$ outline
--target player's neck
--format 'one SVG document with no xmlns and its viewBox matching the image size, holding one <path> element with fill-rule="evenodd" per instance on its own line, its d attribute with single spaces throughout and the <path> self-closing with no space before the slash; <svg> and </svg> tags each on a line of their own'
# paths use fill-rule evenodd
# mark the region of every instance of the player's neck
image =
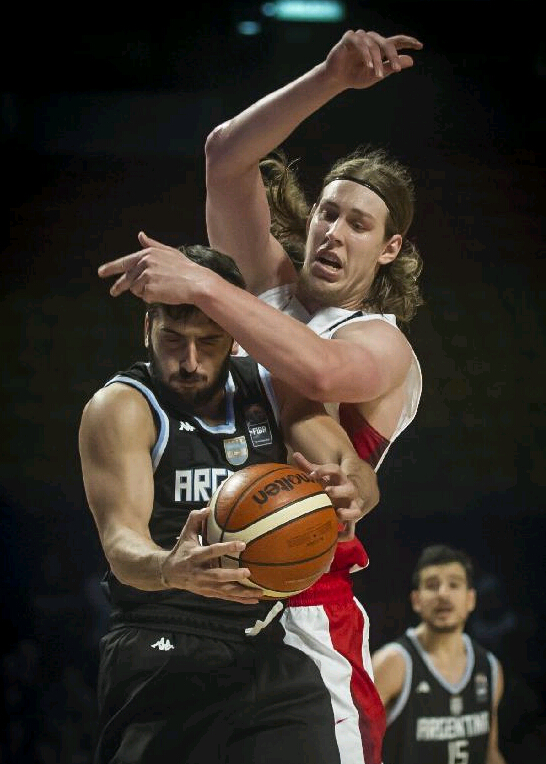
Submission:
<svg viewBox="0 0 546 764">
<path fill-rule="evenodd" d="M 201 405 L 197 405 L 194 412 L 195 416 L 212 426 L 226 423 L 226 413 L 225 390 L 221 388 L 211 400 Z"/>
<path fill-rule="evenodd" d="M 431 655 L 446 655 L 454 656 L 459 655 L 465 652 L 465 644 L 462 636 L 463 632 L 462 627 L 450 632 L 440 632 L 432 629 L 424 623 L 421 623 L 415 630 L 416 635 L 424 650 Z"/>
</svg>

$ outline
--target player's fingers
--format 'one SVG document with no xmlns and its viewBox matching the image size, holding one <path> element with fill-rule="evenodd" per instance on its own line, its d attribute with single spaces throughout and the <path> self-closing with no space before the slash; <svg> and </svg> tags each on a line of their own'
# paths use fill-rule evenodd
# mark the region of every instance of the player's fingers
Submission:
<svg viewBox="0 0 546 764">
<path fill-rule="evenodd" d="M 218 542 L 204 546 L 196 552 L 196 558 L 198 557 L 200 562 L 206 562 L 225 555 L 234 554 L 238 554 L 246 548 L 245 542 L 236 540 L 238 541 Z"/>
<path fill-rule="evenodd" d="M 312 473 L 318 465 L 313 464 L 308 460 L 299 452 L 293 452 L 293 459 L 297 466 L 308 474 Z"/>
<path fill-rule="evenodd" d="M 111 296 L 117 296 L 123 292 L 130 291 L 139 297 L 143 296 L 143 293 L 148 282 L 148 276 L 146 271 L 147 265 L 146 255 L 142 255 L 138 261 L 125 273 L 120 276 L 110 289 Z"/>
<path fill-rule="evenodd" d="M 142 256 L 143 252 L 136 252 L 108 262 L 100 265 L 98 269 L 98 273 L 99 277 L 104 278 L 125 273 L 134 267 L 139 261 Z"/>
<path fill-rule="evenodd" d="M 360 28 L 355 31 L 349 30 L 344 36 L 344 42 L 347 47 L 353 51 L 353 55 L 355 54 L 362 59 L 363 64 L 370 69 L 374 67 L 374 62 L 366 38 L 366 32 Z"/>
<path fill-rule="evenodd" d="M 203 523 L 208 515 L 209 511 L 209 507 L 197 510 L 191 510 L 185 524 L 182 529 L 180 535 L 180 539 L 185 540 L 189 540 L 191 537 L 196 539 L 202 530 Z"/>
<path fill-rule="evenodd" d="M 173 249 L 173 248 L 158 241 L 148 236 L 144 231 L 140 231 L 137 238 L 138 238 L 140 244 L 145 248 L 149 248 L 153 247 L 161 249 Z"/>
<path fill-rule="evenodd" d="M 363 44 L 366 46 L 372 61 L 372 65 L 375 75 L 382 78 L 384 76 L 383 65 L 383 46 L 385 38 L 373 32 L 366 32 L 362 38 Z"/>
<path fill-rule="evenodd" d="M 419 50 L 423 48 L 423 43 L 416 38 L 412 36 L 404 35 L 395 35 L 387 38 L 388 41 L 393 43 L 397 50 L 410 48 L 415 50 Z"/>
</svg>

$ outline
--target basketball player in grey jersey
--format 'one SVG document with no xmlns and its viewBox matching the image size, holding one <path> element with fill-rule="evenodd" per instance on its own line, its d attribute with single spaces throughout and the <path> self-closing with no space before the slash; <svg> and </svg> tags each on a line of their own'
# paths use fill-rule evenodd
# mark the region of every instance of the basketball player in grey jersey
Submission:
<svg viewBox="0 0 546 764">
<path fill-rule="evenodd" d="M 474 608 L 476 595 L 472 585 L 472 563 L 464 552 L 442 545 L 435 545 L 423 549 L 414 571 L 411 596 L 412 607 L 422 620 L 416 628 L 410 628 L 398 639 L 382 647 L 372 657 L 375 683 L 387 713 L 387 726 L 383 747 L 383 759 L 386 764 L 506 764 L 498 746 L 498 706 L 503 693 L 503 671 L 497 659 L 463 632 L 466 620 Z"/>
<path fill-rule="evenodd" d="M 110 568 L 107 580 L 114 607 L 109 628 L 102 641 L 98 688 L 100 719 L 94 764 L 156 764 L 167 760 L 188 764 L 226 764 L 237 761 L 253 764 L 298 764 L 303 760 L 327 764 L 339 762 L 330 697 L 313 661 L 285 643 L 276 604 L 259 601 L 259 593 L 242 585 L 247 569 L 221 569 L 214 564 L 217 556 L 242 550 L 240 541 L 201 547 L 198 536 L 206 510 L 193 510 L 213 487 L 212 476 L 256 462 L 286 457 L 283 439 L 333 478 L 330 499 L 349 513 L 345 520 L 361 512 L 359 492 L 369 496 L 376 482 L 373 470 L 359 460 L 344 431 L 327 415 L 322 406 L 306 401 L 274 380 L 250 358 L 229 359 L 234 340 L 222 329 L 194 306 L 160 306 L 147 312 L 145 335 L 151 363 L 135 365 L 95 393 L 84 409 L 80 429 L 80 453 L 86 494 Z M 244 285 L 232 260 L 205 247 L 188 247 L 185 254 L 240 286 Z M 245 414 L 248 406 L 260 405 L 271 424 L 271 444 L 252 442 Z M 352 474 L 352 482 L 344 477 L 342 470 Z M 279 426 L 270 419 L 276 411 Z"/>
</svg>

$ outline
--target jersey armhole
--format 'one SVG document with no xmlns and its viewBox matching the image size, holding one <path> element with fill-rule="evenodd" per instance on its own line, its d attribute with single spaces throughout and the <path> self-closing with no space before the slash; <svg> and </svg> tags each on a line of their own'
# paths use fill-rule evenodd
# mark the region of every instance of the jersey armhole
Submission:
<svg viewBox="0 0 546 764">
<path fill-rule="evenodd" d="M 412 663 L 411 658 L 408 652 L 403 646 L 393 642 L 390 646 L 398 651 L 403 657 L 405 664 L 405 676 L 402 689 L 394 704 L 389 710 L 386 715 L 386 722 L 388 726 L 394 722 L 399 716 L 405 707 L 409 697 L 412 680 Z"/>
</svg>

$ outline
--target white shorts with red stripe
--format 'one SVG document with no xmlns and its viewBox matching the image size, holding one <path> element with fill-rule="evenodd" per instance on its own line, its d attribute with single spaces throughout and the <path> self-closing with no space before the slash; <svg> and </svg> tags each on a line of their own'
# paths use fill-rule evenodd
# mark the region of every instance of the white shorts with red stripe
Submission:
<svg viewBox="0 0 546 764">
<path fill-rule="evenodd" d="M 284 642 L 299 649 L 314 660 L 330 693 L 336 725 L 336 736 L 342 764 L 381 764 L 381 749 L 385 726 L 385 711 L 374 684 L 369 647 L 369 623 L 366 611 L 354 595 L 349 573 L 345 570 L 324 574 L 312 588 L 290 599 L 281 617 L 286 633 Z"/>
</svg>

